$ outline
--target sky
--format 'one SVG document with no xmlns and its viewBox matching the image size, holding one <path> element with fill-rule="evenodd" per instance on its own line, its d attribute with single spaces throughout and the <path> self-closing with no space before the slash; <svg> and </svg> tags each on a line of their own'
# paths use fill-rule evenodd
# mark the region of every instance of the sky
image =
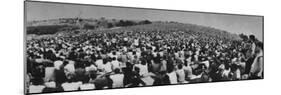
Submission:
<svg viewBox="0 0 281 95">
<path fill-rule="evenodd" d="M 70 18 L 74 17 L 89 18 L 99 18 L 104 17 L 108 19 L 121 19 L 140 20 L 163 21 L 174 21 L 184 23 L 188 23 L 200 25 L 207 26 L 227 31 L 231 33 L 239 34 L 241 33 L 249 35 L 252 34 L 256 36 L 259 40 L 263 41 L 263 18 L 260 16 L 256 16 L 234 15 L 224 14 L 204 13 L 185 11 L 179 11 L 157 10 L 146 9 L 128 8 L 117 7 L 99 6 L 79 5 L 73 4 L 69 4 L 38 2 L 26 2 L 26 21 L 43 20 L 61 18 Z"/>
</svg>

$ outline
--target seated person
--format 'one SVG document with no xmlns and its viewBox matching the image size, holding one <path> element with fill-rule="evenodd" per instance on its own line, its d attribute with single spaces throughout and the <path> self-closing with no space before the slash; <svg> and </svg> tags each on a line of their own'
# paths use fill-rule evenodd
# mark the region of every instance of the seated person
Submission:
<svg viewBox="0 0 281 95">
<path fill-rule="evenodd" d="M 117 68 L 114 70 L 114 74 L 112 75 L 110 75 L 110 79 L 113 81 L 112 88 L 124 87 L 123 82 L 124 78 L 124 74 L 121 73 L 119 68 Z"/>
</svg>

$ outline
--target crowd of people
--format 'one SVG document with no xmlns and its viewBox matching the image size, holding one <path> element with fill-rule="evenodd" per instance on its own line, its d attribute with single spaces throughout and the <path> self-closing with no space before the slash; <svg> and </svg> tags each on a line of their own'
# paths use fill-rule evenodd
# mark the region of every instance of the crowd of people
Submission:
<svg viewBox="0 0 281 95">
<path fill-rule="evenodd" d="M 206 37 L 199 34 L 191 35 L 186 31 L 176 30 L 162 31 L 153 30 L 151 31 L 144 31 L 140 30 L 102 33 L 92 33 L 73 36 L 67 36 L 49 37 L 38 39 L 28 40 L 26 46 L 26 84 L 28 93 L 40 93 L 51 92 L 72 91 L 83 90 L 106 89 L 114 88 L 135 87 L 161 85 L 175 84 L 194 83 L 209 82 L 226 81 L 252 79 L 259 79 L 263 78 L 263 43 L 257 40 L 252 34 L 248 40 L 233 40 L 221 37 Z"/>
</svg>

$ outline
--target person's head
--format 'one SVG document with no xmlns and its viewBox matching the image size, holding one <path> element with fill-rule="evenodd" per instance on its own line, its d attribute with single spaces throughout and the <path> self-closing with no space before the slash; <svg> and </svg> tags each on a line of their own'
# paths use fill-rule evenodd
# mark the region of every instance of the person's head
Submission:
<svg viewBox="0 0 281 95">
<path fill-rule="evenodd" d="M 225 68 L 225 70 L 229 70 L 231 66 L 230 66 L 229 62 L 228 62 L 224 64 Z"/>
<path fill-rule="evenodd" d="M 134 69 L 136 72 L 140 72 L 140 68 L 138 67 L 134 67 Z"/>
<path fill-rule="evenodd" d="M 113 57 L 112 60 L 114 60 L 114 61 L 118 59 L 115 57 Z"/>
<path fill-rule="evenodd" d="M 117 74 L 121 73 L 120 72 L 120 70 L 121 69 L 118 68 L 114 69 L 114 73 Z"/>
<path fill-rule="evenodd" d="M 120 62 L 122 62 L 122 58 L 118 58 L 116 59 Z"/>
<path fill-rule="evenodd" d="M 108 59 L 103 59 L 103 64 L 106 64 L 108 61 Z"/>
<path fill-rule="evenodd" d="M 263 50 L 263 43 L 262 42 L 258 42 L 257 41 L 256 46 L 262 50 Z"/>
<path fill-rule="evenodd" d="M 146 65 L 146 61 L 144 60 L 142 60 L 141 63 L 141 65 Z"/>
<path fill-rule="evenodd" d="M 255 41 L 255 36 L 254 35 L 250 35 L 249 37 L 251 41 Z"/>
<path fill-rule="evenodd" d="M 131 54 L 136 55 L 136 51 L 132 51 L 134 52 Z"/>
<path fill-rule="evenodd" d="M 39 64 L 35 67 L 38 69 L 44 69 L 44 64 L 42 63 L 37 63 Z"/>
<path fill-rule="evenodd" d="M 177 67 L 179 68 L 177 69 L 182 69 L 183 67 L 182 63 L 181 65 L 180 63 Z"/>
<path fill-rule="evenodd" d="M 236 64 L 231 64 L 231 71 L 233 72 L 237 70 L 238 69 L 238 65 Z"/>
<path fill-rule="evenodd" d="M 116 54 L 115 50 L 114 52 L 112 52 L 113 55 L 117 55 Z"/>
</svg>

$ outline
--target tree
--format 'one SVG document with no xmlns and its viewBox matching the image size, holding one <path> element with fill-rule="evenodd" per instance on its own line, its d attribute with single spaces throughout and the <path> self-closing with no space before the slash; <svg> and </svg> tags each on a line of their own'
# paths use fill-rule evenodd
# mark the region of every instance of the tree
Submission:
<svg viewBox="0 0 281 95">
<path fill-rule="evenodd" d="M 151 24 L 152 22 L 148 20 L 142 20 L 144 21 L 140 21 L 139 24 Z"/>
<path fill-rule="evenodd" d="M 112 28 L 113 26 L 113 24 L 112 23 L 108 23 L 107 26 L 107 28 Z"/>
<path fill-rule="evenodd" d="M 87 29 L 95 29 L 97 27 L 95 25 L 85 24 L 84 23 L 84 28 Z"/>
<path fill-rule="evenodd" d="M 242 33 L 240 35 L 239 33 L 239 37 L 244 41 L 247 41 L 249 39 L 248 36 Z"/>
<path fill-rule="evenodd" d="M 115 25 L 120 26 L 124 26 L 124 22 L 125 21 L 121 20 Z"/>
</svg>

